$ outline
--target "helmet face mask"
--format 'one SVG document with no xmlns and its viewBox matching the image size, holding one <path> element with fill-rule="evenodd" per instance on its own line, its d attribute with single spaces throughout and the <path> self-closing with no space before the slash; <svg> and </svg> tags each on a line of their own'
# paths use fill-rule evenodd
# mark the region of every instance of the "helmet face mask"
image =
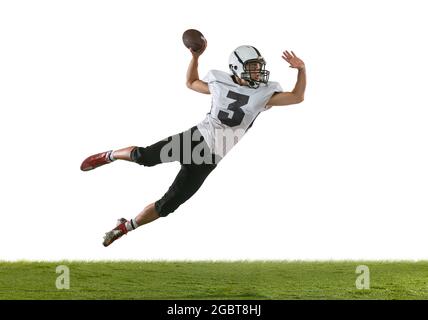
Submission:
<svg viewBox="0 0 428 320">
<path fill-rule="evenodd" d="M 241 75 L 240 79 L 246 80 L 251 88 L 258 88 L 261 83 L 267 84 L 269 77 L 269 71 L 265 70 L 266 62 L 262 59 L 256 59 L 254 60 L 250 60 L 245 62 L 244 67 L 244 71 Z"/>
<path fill-rule="evenodd" d="M 231 53 L 229 60 L 229 67 L 233 74 L 238 77 L 246 81 L 248 86 L 251 88 L 257 89 L 261 83 L 267 84 L 268 82 L 270 72 L 265 69 L 266 62 L 265 61 L 258 50 L 251 46 L 240 46 Z"/>
</svg>

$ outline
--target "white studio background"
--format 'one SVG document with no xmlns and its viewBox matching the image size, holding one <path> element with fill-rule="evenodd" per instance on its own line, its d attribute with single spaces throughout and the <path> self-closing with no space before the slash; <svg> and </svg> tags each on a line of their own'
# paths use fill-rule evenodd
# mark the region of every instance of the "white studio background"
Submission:
<svg viewBox="0 0 428 320">
<path fill-rule="evenodd" d="M 428 193 L 428 100 L 426 95 L 428 51 L 425 38 L 428 27 L 423 1 L 181 1 L 2 1 L 0 5 L 0 198 L 0 260 L 119 259 L 147 260 L 256 259 L 427 259 Z M 208 40 L 208 48 L 200 60 L 200 77 L 212 68 L 227 71 L 228 56 L 235 47 L 246 43 L 258 47 L 267 60 L 272 80 L 280 82 L 286 91 L 293 88 L 298 73 L 280 58 L 283 50 L 292 50 L 307 63 L 308 84 L 305 101 L 299 105 L 274 108 L 260 116 L 246 136 L 224 159 L 195 196 L 168 217 L 141 228 L 105 249 L 101 244 L 103 234 L 114 226 L 118 217 L 132 218 L 149 203 L 162 197 L 180 168 L 177 162 L 149 168 L 119 162 L 85 173 L 79 170 L 80 162 L 90 154 L 131 145 L 147 145 L 191 127 L 203 119 L 210 107 L 210 97 L 188 90 L 185 85 L 185 75 L 190 57 L 181 40 L 182 32 L 190 27 L 200 29 Z"/>
</svg>

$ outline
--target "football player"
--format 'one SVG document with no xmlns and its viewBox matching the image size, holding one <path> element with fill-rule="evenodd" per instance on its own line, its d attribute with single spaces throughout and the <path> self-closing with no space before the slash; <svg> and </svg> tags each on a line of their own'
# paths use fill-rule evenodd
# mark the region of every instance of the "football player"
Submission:
<svg viewBox="0 0 428 320">
<path fill-rule="evenodd" d="M 187 72 L 187 88 L 203 94 L 212 94 L 211 110 L 200 123 L 187 130 L 145 147 L 132 146 L 117 150 L 112 150 L 93 155 L 84 160 L 81 166 L 81 170 L 88 171 L 113 162 L 117 160 L 124 160 L 147 166 L 152 166 L 166 162 L 177 161 L 181 162 L 181 169 L 166 193 L 157 201 L 149 204 L 135 218 L 128 220 L 123 218 L 119 219 L 115 228 L 105 234 L 103 244 L 107 246 L 129 232 L 160 217 L 164 217 L 173 212 L 199 189 L 209 174 L 214 170 L 225 155 L 242 137 L 252 125 L 257 116 L 262 112 L 274 106 L 281 106 L 295 104 L 303 102 L 306 84 L 305 63 L 292 52 L 284 51 L 282 57 L 293 68 L 298 69 L 297 81 L 293 90 L 285 93 L 279 83 L 269 81 L 269 71 L 265 69 L 266 63 L 260 52 L 254 47 L 248 45 L 240 46 L 231 53 L 229 60 L 229 73 L 212 69 L 204 79 L 200 80 L 198 72 L 198 61 L 200 56 L 205 50 L 207 45 L 206 40 L 203 48 L 197 52 L 190 50 L 192 56 Z"/>
</svg>

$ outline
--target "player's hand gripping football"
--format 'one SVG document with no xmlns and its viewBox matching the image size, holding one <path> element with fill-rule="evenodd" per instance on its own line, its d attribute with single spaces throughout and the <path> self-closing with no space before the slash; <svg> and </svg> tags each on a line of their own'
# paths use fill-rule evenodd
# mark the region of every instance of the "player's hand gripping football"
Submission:
<svg viewBox="0 0 428 320">
<path fill-rule="evenodd" d="M 304 63 L 301 59 L 297 57 L 293 51 L 292 50 L 290 54 L 287 50 L 283 52 L 282 58 L 290 64 L 290 68 L 304 69 L 305 68 L 305 64 Z"/>
<path fill-rule="evenodd" d="M 189 49 L 191 53 L 194 58 L 198 58 L 205 50 L 207 46 L 207 41 L 208 40 L 204 39 L 204 44 L 202 48 L 200 49 L 201 50 L 195 51 L 191 48 L 189 48 Z"/>
</svg>

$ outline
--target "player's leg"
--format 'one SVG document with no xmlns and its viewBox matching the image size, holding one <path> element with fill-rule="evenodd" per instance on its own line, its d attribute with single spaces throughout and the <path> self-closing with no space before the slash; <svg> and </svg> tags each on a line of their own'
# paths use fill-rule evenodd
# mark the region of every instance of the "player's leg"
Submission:
<svg viewBox="0 0 428 320">
<path fill-rule="evenodd" d="M 157 200 L 155 204 L 156 211 L 158 212 L 160 217 L 165 217 L 176 210 L 180 206 L 189 199 L 197 192 L 211 172 L 215 169 L 216 165 L 214 164 L 206 164 L 198 165 L 190 164 L 188 165 L 182 165 L 180 170 L 171 186 L 161 199 Z"/>
<path fill-rule="evenodd" d="M 105 235 L 103 245 L 107 246 L 125 234 L 143 225 L 154 221 L 160 217 L 165 217 L 176 210 L 178 207 L 192 197 L 201 186 L 207 177 L 217 165 L 211 164 L 196 165 L 192 164 L 190 165 L 182 165 L 181 169 L 170 187 L 163 197 L 159 200 L 146 206 L 144 210 L 133 219 L 129 220 L 123 219 L 119 225 Z"/>
<path fill-rule="evenodd" d="M 135 146 L 129 146 L 131 147 L 121 148 L 123 149 L 114 150 L 112 153 L 112 158 L 116 160 L 122 160 L 129 161 L 133 161 L 131 155 L 132 157 L 132 151 L 136 148 L 138 148 Z"/>
<path fill-rule="evenodd" d="M 96 154 L 89 157 L 84 160 L 81 165 L 81 171 L 88 171 L 110 163 L 116 160 L 124 160 L 138 163 L 138 164 L 146 166 L 153 166 L 162 163 L 177 161 L 181 161 L 183 155 L 184 137 L 191 135 L 191 130 L 195 130 L 195 127 L 188 130 L 171 136 L 170 136 L 151 145 L 146 147 L 140 147 L 132 146 L 116 150 L 112 150 Z"/>
</svg>

